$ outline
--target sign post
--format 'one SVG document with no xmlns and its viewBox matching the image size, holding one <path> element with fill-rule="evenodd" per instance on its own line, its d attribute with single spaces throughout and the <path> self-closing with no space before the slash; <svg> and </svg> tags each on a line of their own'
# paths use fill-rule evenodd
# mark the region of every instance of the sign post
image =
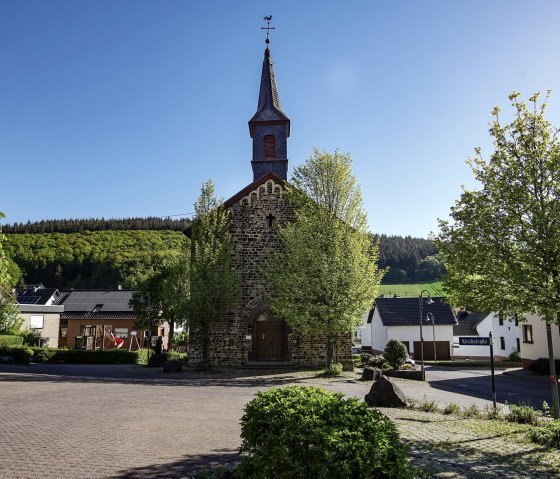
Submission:
<svg viewBox="0 0 560 479">
<path fill-rule="evenodd" d="M 493 407 L 495 411 L 497 407 L 496 402 L 495 370 L 494 368 L 493 347 L 493 341 L 492 332 L 490 332 L 488 337 L 459 337 L 459 345 L 472 346 L 489 346 L 490 348 L 491 380 L 492 378 L 492 391 Z"/>
</svg>

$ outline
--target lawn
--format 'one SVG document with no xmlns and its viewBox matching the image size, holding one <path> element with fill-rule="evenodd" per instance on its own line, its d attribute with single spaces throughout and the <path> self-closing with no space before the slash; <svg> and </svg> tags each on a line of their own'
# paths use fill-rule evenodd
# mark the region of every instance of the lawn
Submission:
<svg viewBox="0 0 560 479">
<path fill-rule="evenodd" d="M 380 285 L 379 290 L 379 294 L 382 294 L 386 296 L 394 296 L 395 294 L 400 297 L 418 297 L 423 290 L 427 290 L 432 296 L 444 296 L 441 282 L 435 282 L 433 283 L 401 284 L 389 285 L 391 284 L 384 285 Z"/>
</svg>

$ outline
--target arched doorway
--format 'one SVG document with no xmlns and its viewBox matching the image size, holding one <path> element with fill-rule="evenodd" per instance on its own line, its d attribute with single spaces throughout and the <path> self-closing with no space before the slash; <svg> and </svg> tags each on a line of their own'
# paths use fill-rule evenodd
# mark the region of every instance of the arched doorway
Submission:
<svg viewBox="0 0 560 479">
<path fill-rule="evenodd" d="M 256 334 L 255 341 L 256 357 L 257 361 L 281 361 L 284 359 L 285 341 L 285 325 L 283 321 L 275 317 L 269 309 L 263 311 L 257 316 L 256 321 L 255 330 Z"/>
</svg>

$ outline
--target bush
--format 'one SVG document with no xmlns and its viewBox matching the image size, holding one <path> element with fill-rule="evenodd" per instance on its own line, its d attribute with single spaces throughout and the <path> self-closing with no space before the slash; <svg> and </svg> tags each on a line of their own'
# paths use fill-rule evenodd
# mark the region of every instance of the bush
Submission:
<svg viewBox="0 0 560 479">
<path fill-rule="evenodd" d="M 39 331 L 35 330 L 28 329 L 28 330 L 23 331 L 19 334 L 22 338 L 24 344 L 30 346 L 40 346 L 41 334 Z"/>
<path fill-rule="evenodd" d="M 511 422 L 514 422 L 524 424 L 537 424 L 539 419 L 541 416 L 541 412 L 534 409 L 531 405 L 527 404 L 522 404 L 518 405 L 514 404 L 508 404 L 509 409 L 509 413 L 506 415 L 506 419 Z"/>
<path fill-rule="evenodd" d="M 0 346 L 4 346 L 13 347 L 23 345 L 23 337 L 19 336 L 11 335 L 0 335 Z"/>
<path fill-rule="evenodd" d="M 247 404 L 241 423 L 242 452 L 246 455 L 235 473 L 242 479 L 354 478 L 399 479 L 412 478 L 406 455 L 407 448 L 399 440 L 399 435 L 395 425 L 381 413 L 354 398 L 345 399 L 342 394 L 328 392 L 320 388 L 291 386 L 257 393 L 257 397 Z"/>
<path fill-rule="evenodd" d="M 460 406 L 454 403 L 449 403 L 444 407 L 443 414 L 448 415 L 454 414 L 458 414 L 460 411 Z"/>
<path fill-rule="evenodd" d="M 398 369 L 404 364 L 408 358 L 408 352 L 405 345 L 399 340 L 393 338 L 388 341 L 385 347 L 383 355 L 384 359 L 390 364 L 393 369 Z"/>
<path fill-rule="evenodd" d="M 164 364 L 167 360 L 167 353 L 156 354 L 154 351 L 151 351 L 147 367 L 151 368 L 154 367 L 163 367 Z"/>
<path fill-rule="evenodd" d="M 429 400 L 425 397 L 418 405 L 418 409 L 425 412 L 436 412 L 438 411 L 438 407 L 437 403 L 433 400 Z"/>
<path fill-rule="evenodd" d="M 535 427 L 529 432 L 529 436 L 532 441 L 538 444 L 553 448 L 560 449 L 560 421 L 557 420 L 553 421 L 547 421 L 547 423 L 540 427 Z"/>
<path fill-rule="evenodd" d="M 44 363 L 48 362 L 53 359 L 55 355 L 57 350 L 52 348 L 42 348 L 36 347 L 32 348 L 33 352 L 33 361 L 39 363 Z"/>
<path fill-rule="evenodd" d="M 29 365 L 33 352 L 30 348 L 22 346 L 14 347 L 0 346 L 0 357 L 4 356 L 13 358 L 13 361 L 18 364 Z"/>
<path fill-rule="evenodd" d="M 462 415 L 467 418 L 475 417 L 479 417 L 480 415 L 480 411 L 476 405 L 472 404 L 470 405 L 462 408 Z"/>
<path fill-rule="evenodd" d="M 61 362 L 71 364 L 136 364 L 138 360 L 138 355 L 137 351 L 120 350 L 116 349 L 106 350 L 99 350 L 57 349 L 53 358 L 52 359 L 53 362 Z"/>
<path fill-rule="evenodd" d="M 187 360 L 187 354 L 183 352 L 173 351 L 167 351 L 166 356 L 167 354 L 167 360 L 170 360 L 177 361 L 183 364 L 186 364 Z"/>
<path fill-rule="evenodd" d="M 319 376 L 326 377 L 336 377 L 341 375 L 343 371 L 343 365 L 340 363 L 331 363 L 331 364 L 324 369 L 323 369 L 319 375 Z"/>
<path fill-rule="evenodd" d="M 510 361 L 515 362 L 521 362 L 521 357 L 519 351 L 516 350 L 518 349 L 513 349 L 508 358 Z"/>
<path fill-rule="evenodd" d="M 529 365 L 528 369 L 538 374 L 550 374 L 550 367 L 548 358 L 539 358 Z M 557 372 L 560 372 L 560 360 L 556 359 L 555 362 L 555 367 Z"/>
</svg>

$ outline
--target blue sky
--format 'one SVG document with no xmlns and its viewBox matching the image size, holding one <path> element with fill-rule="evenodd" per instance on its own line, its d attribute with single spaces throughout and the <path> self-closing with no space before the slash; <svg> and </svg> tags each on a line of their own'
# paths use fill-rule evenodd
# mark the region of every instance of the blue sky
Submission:
<svg viewBox="0 0 560 479">
<path fill-rule="evenodd" d="M 221 197 L 229 197 L 251 182 L 251 143 L 247 123 L 256 110 L 264 46 L 263 16 L 273 14 L 271 49 L 283 109 L 292 121 L 287 153 L 292 167 L 305 161 L 313 147 L 352 153 L 354 171 L 362 188 L 372 230 L 379 233 L 424 236 L 437 229 L 437 218 L 446 218 L 462 184 L 475 187 L 466 159 L 478 145 L 487 156 L 491 151 L 488 123 L 493 105 L 502 105 L 505 119 L 510 117 L 508 94 L 517 89 L 527 98 L 535 91 L 553 90 L 547 117 L 560 126 L 560 73 L 559 48 L 560 2 L 542 0 L 304 1 L 84 0 L 0 0 L 0 208 L 12 222 L 52 218 L 162 216 L 191 213 L 202 182 L 212 178 Z"/>
</svg>

